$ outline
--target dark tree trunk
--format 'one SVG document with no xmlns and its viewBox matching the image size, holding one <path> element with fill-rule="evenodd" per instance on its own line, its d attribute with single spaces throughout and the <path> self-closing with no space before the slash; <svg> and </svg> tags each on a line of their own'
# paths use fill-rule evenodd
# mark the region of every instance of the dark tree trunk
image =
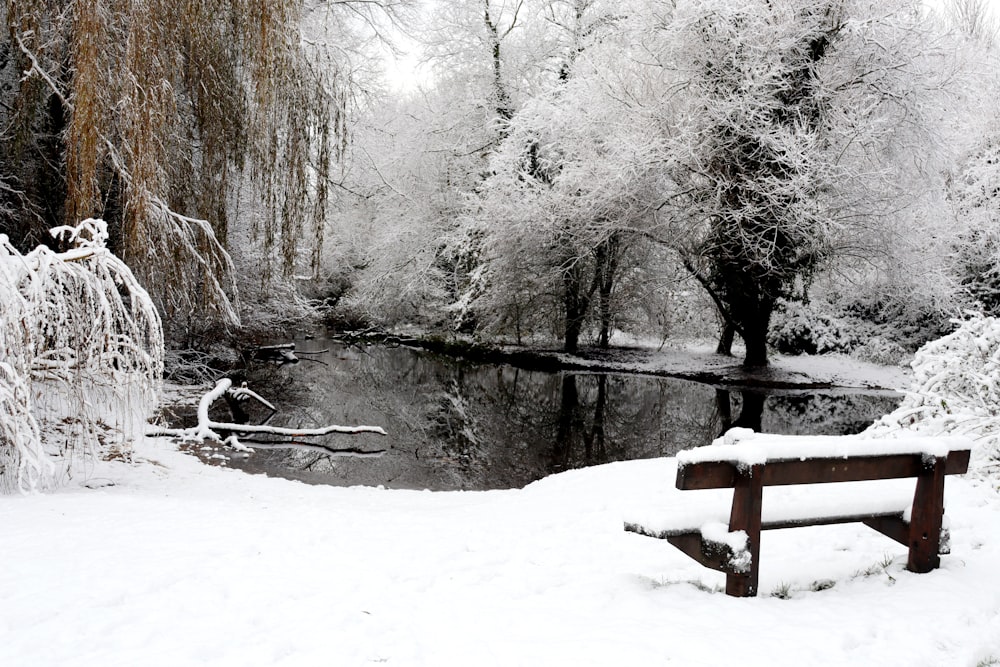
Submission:
<svg viewBox="0 0 1000 667">
<path fill-rule="evenodd" d="M 565 319 L 564 348 L 565 352 L 577 352 L 579 345 L 579 339 L 583 327 L 587 304 L 583 294 L 578 267 L 574 266 L 566 270 L 564 274 L 564 297 Z"/>
<path fill-rule="evenodd" d="M 601 327 L 599 337 L 599 348 L 608 349 L 610 345 L 610 339 L 612 324 L 612 320 L 610 304 L 610 289 L 606 292 L 602 289 L 600 293 Z"/>
<path fill-rule="evenodd" d="M 717 354 L 728 356 L 732 356 L 732 348 L 735 338 L 736 330 L 731 322 L 726 321 L 723 325 L 716 351 Z"/>
<path fill-rule="evenodd" d="M 579 347 L 579 339 L 582 332 L 590 305 L 591 298 L 596 287 L 597 280 L 596 275 L 587 290 L 583 283 L 583 275 L 582 262 L 575 259 L 569 259 L 563 271 L 565 322 L 564 349 L 567 352 L 576 352 Z"/>
<path fill-rule="evenodd" d="M 771 316 L 774 305 L 772 300 L 764 298 L 758 300 L 743 312 L 745 316 L 741 322 L 742 334 L 746 347 L 746 354 L 743 364 L 744 368 L 759 368 L 768 366 L 767 339 Z"/>
<path fill-rule="evenodd" d="M 613 326 L 613 312 L 611 299 L 618 263 L 620 242 L 617 234 L 613 234 L 605 241 L 599 245 L 596 251 L 596 266 L 598 285 L 600 320 L 601 327 L 599 337 L 599 346 L 605 349 L 609 348 L 611 331 Z"/>
<path fill-rule="evenodd" d="M 756 332 L 753 334 L 748 334 L 745 339 L 746 347 L 746 354 L 743 364 L 744 368 L 759 368 L 766 367 L 768 363 L 766 343 L 766 335 L 761 335 Z"/>
</svg>

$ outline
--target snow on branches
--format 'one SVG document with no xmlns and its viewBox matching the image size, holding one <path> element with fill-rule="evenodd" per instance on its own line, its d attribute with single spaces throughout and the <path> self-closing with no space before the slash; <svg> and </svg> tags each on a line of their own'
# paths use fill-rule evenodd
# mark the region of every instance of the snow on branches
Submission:
<svg viewBox="0 0 1000 667">
<path fill-rule="evenodd" d="M 155 405 L 163 370 L 163 338 L 160 318 L 149 296 L 126 265 L 104 246 L 108 236 L 106 222 L 88 218 L 75 227 L 61 226 L 50 231 L 66 249 L 63 253 L 41 246 L 23 256 L 0 234 L 0 297 L 4 304 L 4 316 L 0 322 L 0 348 L 4 354 L 0 372 L 0 488 L 36 489 L 53 481 L 58 471 L 52 457 L 61 456 L 67 461 L 74 451 L 95 452 L 98 445 L 126 451 L 130 441 L 142 433 L 146 413 Z"/>
<path fill-rule="evenodd" d="M 155 428 L 148 430 L 146 435 L 174 437 L 184 442 L 201 442 L 208 440 L 219 442 L 238 451 L 254 452 L 238 438 L 253 438 L 254 447 L 267 448 L 302 448 L 315 450 L 328 455 L 358 457 L 377 457 L 385 453 L 385 449 L 369 450 L 352 447 L 338 447 L 307 441 L 303 439 L 334 434 L 350 434 L 372 433 L 385 436 L 386 432 L 379 426 L 347 426 L 331 425 L 315 428 L 289 428 L 259 424 L 250 424 L 238 414 L 243 412 L 242 408 L 233 406 L 249 399 L 254 399 L 268 408 L 273 414 L 277 409 L 259 395 L 244 386 L 232 388 L 232 380 L 225 378 L 216 382 L 215 387 L 201 398 L 197 413 L 198 425 L 188 428 Z M 212 404 L 223 397 L 233 413 L 233 422 L 221 422 L 213 420 L 208 413 Z M 275 436 L 282 439 L 277 441 L 260 440 L 260 436 Z"/>
<path fill-rule="evenodd" d="M 876 422 L 866 433 L 874 436 L 891 435 L 916 431 L 926 435 L 953 434 L 968 435 L 978 441 L 973 456 L 972 469 L 987 473 L 1000 471 L 1000 319 L 971 313 L 957 330 L 942 338 L 926 344 L 917 352 L 912 363 L 914 374 L 912 385 L 898 409 Z"/>
</svg>

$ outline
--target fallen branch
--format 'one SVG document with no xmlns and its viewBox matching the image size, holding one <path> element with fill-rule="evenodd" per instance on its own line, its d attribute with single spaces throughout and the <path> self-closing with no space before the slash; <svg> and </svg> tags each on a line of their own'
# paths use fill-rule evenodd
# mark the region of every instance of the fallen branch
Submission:
<svg viewBox="0 0 1000 667">
<path fill-rule="evenodd" d="M 337 434 L 349 434 L 372 433 L 380 435 L 387 435 L 380 426 L 349 426 L 331 425 L 315 428 L 291 428 L 272 426 L 265 424 L 252 424 L 214 421 L 209 416 L 209 409 L 214 402 L 222 398 L 237 402 L 252 398 L 260 402 L 274 412 L 275 407 L 254 392 L 244 387 L 232 388 L 232 381 L 227 378 L 218 381 L 214 388 L 201 398 L 197 411 L 198 425 L 188 428 L 150 428 L 146 435 L 153 437 L 174 437 L 186 442 L 216 441 L 240 451 L 249 452 L 254 451 L 239 441 L 237 435 L 264 434 L 297 439 Z M 354 447 L 335 447 L 322 444 L 302 442 L 297 440 L 281 441 L 259 441 L 255 444 L 264 448 L 303 448 L 337 456 L 372 457 L 382 455 L 386 450 L 364 450 Z M 235 411 L 230 403 L 231 413 Z"/>
<path fill-rule="evenodd" d="M 268 361 L 275 361 L 281 364 L 294 364 L 300 361 L 295 352 L 295 343 L 289 343 L 283 344 L 264 346 L 260 346 L 254 349 L 254 354 L 257 359 Z"/>
<path fill-rule="evenodd" d="M 316 443 L 312 443 L 301 441 L 267 441 L 242 439 L 241 444 L 252 443 L 251 449 L 299 449 L 318 452 L 330 456 L 360 458 L 377 458 L 383 455 L 386 450 L 365 450 L 358 448 L 338 448 Z"/>
</svg>

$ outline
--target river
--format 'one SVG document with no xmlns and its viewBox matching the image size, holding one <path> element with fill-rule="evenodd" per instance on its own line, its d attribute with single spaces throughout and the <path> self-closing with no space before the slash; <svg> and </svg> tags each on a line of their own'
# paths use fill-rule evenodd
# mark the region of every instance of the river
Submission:
<svg viewBox="0 0 1000 667">
<path fill-rule="evenodd" d="M 680 449 L 707 444 L 730 426 L 743 425 L 762 432 L 808 434 L 844 434 L 857 432 L 898 405 L 901 397 L 891 391 L 735 389 L 678 379 L 629 374 L 531 371 L 505 365 L 471 363 L 404 347 L 347 348 L 329 340 L 296 341 L 301 363 L 281 366 L 263 365 L 248 371 L 249 385 L 279 408 L 271 424 L 303 428 L 330 424 L 383 426 L 389 435 L 328 436 L 327 444 L 389 450 L 379 458 L 332 457 L 309 449 L 261 449 L 247 457 L 228 451 L 199 450 L 204 459 L 248 471 L 316 483 L 438 490 L 518 488 L 548 475 L 569 469 L 615 461 L 674 455 Z"/>
</svg>

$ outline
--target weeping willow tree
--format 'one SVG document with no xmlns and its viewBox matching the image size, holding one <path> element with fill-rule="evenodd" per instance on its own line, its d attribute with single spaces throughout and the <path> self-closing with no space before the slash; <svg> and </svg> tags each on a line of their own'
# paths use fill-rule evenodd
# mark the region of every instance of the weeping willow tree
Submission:
<svg viewBox="0 0 1000 667">
<path fill-rule="evenodd" d="M 6 0 L 2 12 L 8 29 L 0 37 L 0 152 L 0 228 L 22 249 L 47 241 L 48 228 L 97 216 L 110 222 L 110 244 L 149 289 L 166 320 L 198 319 L 230 326 L 240 323 L 236 279 L 229 252 L 234 224 L 246 225 L 258 256 L 267 260 L 253 270 L 266 278 L 291 275 L 299 262 L 318 262 L 331 166 L 340 158 L 346 136 L 346 76 L 300 34 L 304 0 Z"/>
</svg>

